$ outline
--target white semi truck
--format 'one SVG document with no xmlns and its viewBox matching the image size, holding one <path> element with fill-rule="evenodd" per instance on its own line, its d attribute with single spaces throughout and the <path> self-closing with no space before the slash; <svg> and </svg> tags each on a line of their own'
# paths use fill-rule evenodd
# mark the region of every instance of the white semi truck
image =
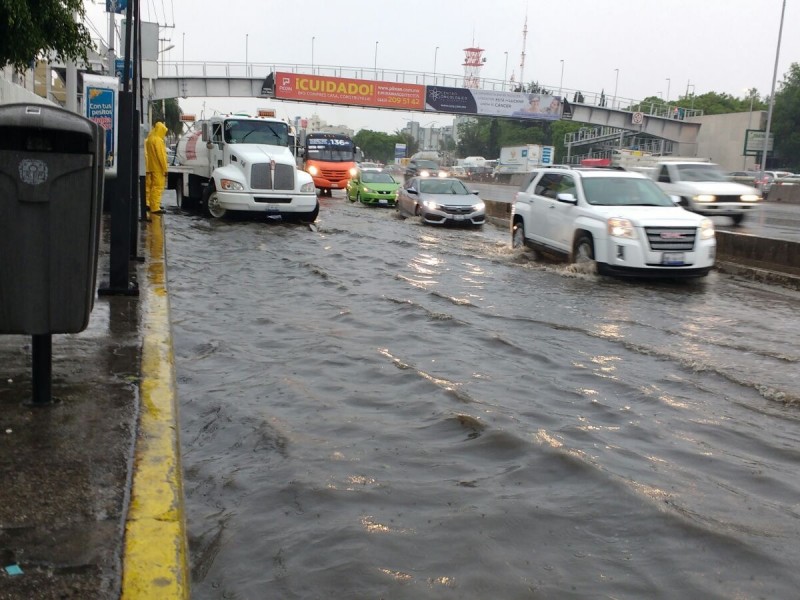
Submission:
<svg viewBox="0 0 800 600">
<path fill-rule="evenodd" d="M 179 140 L 176 150 L 177 165 L 169 167 L 167 187 L 176 191 L 178 205 L 183 208 L 189 205 L 200 206 L 208 216 L 221 218 L 229 211 L 244 211 L 310 222 L 316 219 L 320 209 L 312 176 L 296 166 L 296 141 L 290 125 L 278 119 L 270 117 L 230 114 L 196 122 L 193 128 Z"/>
</svg>

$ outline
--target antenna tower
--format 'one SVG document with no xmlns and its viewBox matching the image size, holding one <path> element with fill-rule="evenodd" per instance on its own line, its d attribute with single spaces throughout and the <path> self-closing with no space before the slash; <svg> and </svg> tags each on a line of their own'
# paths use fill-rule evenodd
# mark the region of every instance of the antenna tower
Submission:
<svg viewBox="0 0 800 600">
<path fill-rule="evenodd" d="M 527 7 L 526 12 L 523 31 L 523 40 L 521 56 L 520 71 L 519 83 L 523 88 L 524 92 L 524 72 L 526 52 L 526 42 L 528 29 L 527 28 Z"/>
<path fill-rule="evenodd" d="M 480 71 L 486 59 L 481 57 L 484 49 L 476 47 L 464 48 L 465 56 L 465 61 L 462 65 L 465 67 L 464 76 L 464 88 L 478 89 L 480 86 Z"/>
</svg>

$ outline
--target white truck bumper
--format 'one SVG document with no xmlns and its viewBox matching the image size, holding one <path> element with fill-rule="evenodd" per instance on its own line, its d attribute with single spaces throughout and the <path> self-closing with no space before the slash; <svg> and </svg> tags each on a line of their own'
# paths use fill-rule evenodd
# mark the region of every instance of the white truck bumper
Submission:
<svg viewBox="0 0 800 600">
<path fill-rule="evenodd" d="M 217 191 L 217 197 L 220 207 L 230 211 L 262 212 L 269 214 L 300 214 L 313 212 L 317 204 L 316 192 L 302 194 L 298 193 L 276 194 L 256 194 L 248 192 L 223 192 Z"/>
</svg>

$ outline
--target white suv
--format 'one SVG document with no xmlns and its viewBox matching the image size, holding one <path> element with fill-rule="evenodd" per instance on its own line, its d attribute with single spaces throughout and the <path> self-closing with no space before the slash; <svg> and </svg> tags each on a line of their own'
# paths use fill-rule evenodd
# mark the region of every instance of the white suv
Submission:
<svg viewBox="0 0 800 600">
<path fill-rule="evenodd" d="M 513 247 L 526 246 L 579 263 L 595 262 L 600 274 L 670 277 L 701 277 L 707 275 L 714 265 L 716 246 L 714 227 L 710 219 L 681 208 L 650 179 L 639 173 L 606 169 L 542 168 L 533 172 L 517 192 L 510 221 Z"/>
</svg>

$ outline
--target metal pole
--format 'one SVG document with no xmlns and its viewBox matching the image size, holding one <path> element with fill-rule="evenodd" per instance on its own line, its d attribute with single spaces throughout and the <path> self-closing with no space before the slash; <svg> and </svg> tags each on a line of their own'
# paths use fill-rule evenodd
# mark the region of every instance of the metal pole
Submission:
<svg viewBox="0 0 800 600">
<path fill-rule="evenodd" d="M 566 62 L 562 59 L 560 60 L 561 64 L 561 73 L 559 91 L 559 97 L 563 96 L 562 95 L 563 84 L 564 66 L 564 62 Z"/>
<path fill-rule="evenodd" d="M 615 78 L 614 99 L 612 105 L 612 109 L 616 103 L 616 99 L 617 95 L 618 85 L 619 70 L 618 68 L 614 70 L 616 73 Z"/>
<path fill-rule="evenodd" d="M 753 88 L 749 89 L 750 97 L 750 105 L 748 121 L 748 130 L 752 129 L 751 128 L 752 114 L 754 99 Z M 743 170 L 746 170 L 747 154 L 745 154 L 743 158 Z"/>
<path fill-rule="evenodd" d="M 378 78 L 377 69 L 377 63 L 378 41 L 376 41 L 375 44 L 375 51 L 374 64 L 375 76 L 376 80 Z"/>
<path fill-rule="evenodd" d="M 667 84 L 668 84 L 667 89 L 665 103 L 669 104 L 670 86 L 671 82 L 670 78 L 666 78 Z"/>
<path fill-rule="evenodd" d="M 312 36 L 311 45 L 311 68 L 312 76 L 314 73 L 314 46 L 315 36 Z"/>
<path fill-rule="evenodd" d="M 508 51 L 504 51 L 505 57 L 505 65 L 504 70 L 503 87 L 503 91 L 505 91 L 506 84 L 507 80 L 507 75 L 508 55 Z"/>
<path fill-rule="evenodd" d="M 775 61 L 768 113 L 764 142 L 761 164 L 761 175 L 760 179 L 763 181 L 765 174 L 769 141 L 770 130 L 774 104 L 774 99 L 776 83 L 782 33 L 786 4 L 786 0 L 783 0 L 782 7 Z"/>
<path fill-rule="evenodd" d="M 434 80 L 435 82 L 436 76 L 437 60 L 439 47 L 438 46 L 435 48 L 434 63 L 433 70 Z"/>
<path fill-rule="evenodd" d="M 32 374 L 33 404 L 40 405 L 50 403 L 52 399 L 51 394 L 52 368 L 52 334 L 32 335 Z"/>
<path fill-rule="evenodd" d="M 182 35 L 182 70 L 181 68 L 182 74 L 181 72 L 182 77 L 185 77 L 185 32 L 183 32 Z"/>
<path fill-rule="evenodd" d="M 246 44 L 245 65 L 246 70 L 245 75 L 248 76 L 249 74 L 249 34 L 246 34 Z"/>
</svg>

